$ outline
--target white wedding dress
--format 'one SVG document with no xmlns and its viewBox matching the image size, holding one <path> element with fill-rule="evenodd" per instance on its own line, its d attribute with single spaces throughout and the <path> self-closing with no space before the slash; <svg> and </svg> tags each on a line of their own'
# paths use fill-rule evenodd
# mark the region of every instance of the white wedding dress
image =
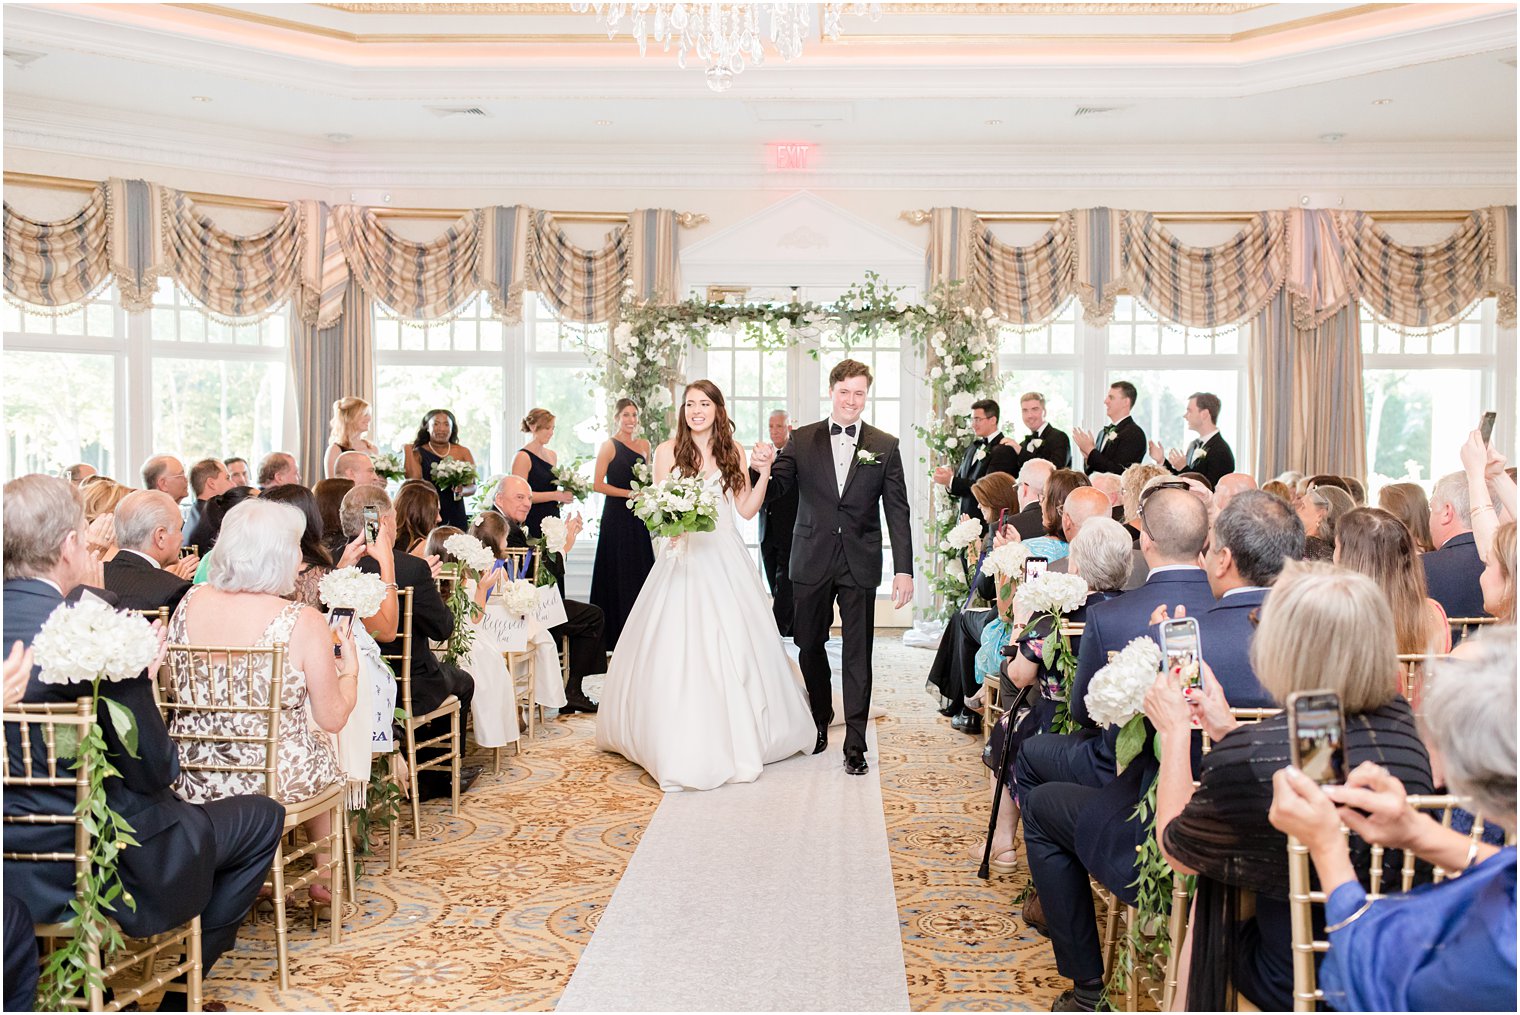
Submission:
<svg viewBox="0 0 1520 1015">
<path fill-rule="evenodd" d="M 665 791 L 711 789 L 730 782 L 754 782 L 765 765 L 814 748 L 816 732 L 800 674 L 783 646 L 757 569 L 736 529 L 733 495 L 720 493 L 716 531 L 686 535 L 684 550 L 671 551 L 669 540 L 660 539 L 659 555 L 631 611 L 606 674 L 597 721 L 596 744 L 644 767 Z M 715 472 L 705 482 L 716 488 L 721 480 Z"/>
</svg>

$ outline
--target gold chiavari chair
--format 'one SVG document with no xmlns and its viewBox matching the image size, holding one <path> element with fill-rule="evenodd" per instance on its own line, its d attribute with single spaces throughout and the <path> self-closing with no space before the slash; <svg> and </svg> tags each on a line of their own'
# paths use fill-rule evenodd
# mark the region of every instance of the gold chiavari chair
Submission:
<svg viewBox="0 0 1520 1015">
<path fill-rule="evenodd" d="M 1278 708 L 1236 708 L 1232 707 L 1229 712 L 1239 724 L 1245 725 L 1258 723 L 1267 718 L 1280 714 L 1282 710 Z M 1207 731 L 1200 731 L 1202 735 L 1202 753 L 1206 754 L 1211 752 L 1212 746 L 1212 741 Z"/>
<path fill-rule="evenodd" d="M 1290 835 L 1288 839 L 1289 896 L 1294 988 L 1294 1012 L 1313 1012 L 1324 999 L 1323 991 L 1317 986 L 1317 956 L 1329 952 L 1329 940 L 1315 938 L 1313 930 L 1313 906 L 1324 906 L 1328 894 L 1311 888 L 1312 863 L 1306 846 Z M 1453 813 L 1457 808 L 1471 809 L 1470 802 L 1461 797 L 1450 795 L 1408 796 L 1410 808 L 1429 813 L 1445 827 L 1451 827 Z M 1366 891 L 1368 900 L 1382 899 L 1389 891 L 1383 886 L 1385 848 L 1374 844 L 1370 849 L 1370 869 Z M 1412 851 L 1403 851 L 1397 891 L 1406 892 L 1413 887 L 1416 870 L 1416 858 Z M 1476 817 L 1469 835 L 1474 843 L 1481 840 L 1484 824 Z M 1433 880 L 1439 884 L 1450 873 L 1437 865 L 1433 872 Z M 1341 830 L 1343 837 L 1350 835 L 1344 825 Z"/>
<path fill-rule="evenodd" d="M 150 623 L 158 622 L 163 630 L 167 631 L 171 612 L 168 606 L 156 607 L 158 608 L 136 609 L 126 611 L 142 616 Z M 163 668 L 154 676 L 153 689 L 156 704 L 162 706 L 164 698 L 164 686 L 167 676 L 167 669 Z"/>
<path fill-rule="evenodd" d="M 60 813 L 6 814 L 3 820 L 6 827 L 28 825 L 72 826 L 72 852 L 24 852 L 5 850 L 2 857 L 9 870 L 12 864 L 73 862 L 78 890 L 89 870 L 94 836 L 77 814 L 87 797 L 91 774 L 88 763 L 60 755 L 59 731 L 69 729 L 76 744 L 95 719 L 95 699 L 83 697 L 74 703 L 20 704 L 3 710 L 5 751 L 8 760 L 3 773 L 3 788 L 8 795 L 25 788 L 74 790 L 74 805 Z M 123 948 L 102 956 L 98 940 L 88 943 L 85 959 L 90 967 L 101 971 L 101 983 L 112 986 L 113 998 L 107 1003 L 101 986 L 86 981 L 84 993 L 67 1001 L 66 1006 L 94 1012 L 119 1011 L 184 975 L 188 1011 L 202 1010 L 202 965 L 200 919 L 197 915 L 190 922 L 163 934 L 143 939 L 123 938 Z M 55 941 L 73 936 L 76 931 L 63 923 L 37 923 L 34 933 L 45 942 L 44 956 Z M 182 952 L 183 958 L 155 972 L 161 958 Z M 141 978 L 132 983 L 124 979 L 124 973 L 141 966 Z"/>
<path fill-rule="evenodd" d="M 420 808 L 418 774 L 420 770 L 449 770 L 452 777 L 452 814 L 459 815 L 460 766 L 463 752 L 460 699 L 453 695 L 447 696 L 439 706 L 425 715 L 416 716 L 413 706 L 412 675 L 412 650 L 414 635 L 412 589 L 405 588 L 398 590 L 401 619 L 399 636 L 400 652 L 384 656 L 396 669 L 400 703 L 406 717 L 401 723 L 407 764 L 414 839 L 420 839 Z M 417 730 L 425 723 L 446 715 L 450 717 L 449 732 L 418 743 L 416 738 Z M 418 749 L 446 745 L 448 751 L 419 765 L 417 758 Z"/>
<path fill-rule="evenodd" d="M 1427 669 L 1432 662 L 1445 658 L 1445 654 L 1437 653 L 1398 654 L 1400 692 L 1411 705 L 1417 707 L 1421 698 Z"/>
<path fill-rule="evenodd" d="M 1454 640 L 1459 640 L 1472 634 L 1483 627 L 1497 624 L 1497 619 L 1490 616 L 1480 616 L 1478 617 L 1448 617 L 1448 623 L 1452 630 Z"/>
<path fill-rule="evenodd" d="M 1006 710 L 1005 704 L 1001 700 L 1001 680 L 984 682 L 984 705 L 983 714 L 985 735 L 989 738 L 992 724 L 1000 719 Z M 1062 624 L 1058 631 L 1068 638 L 1080 637 L 1085 624 Z"/>
<path fill-rule="evenodd" d="M 278 643 L 265 647 L 233 647 L 169 644 L 168 659 L 180 659 L 186 670 L 195 671 L 198 662 L 211 677 L 209 684 L 191 681 L 188 686 L 176 687 L 174 699 L 163 706 L 172 738 L 179 747 L 181 771 L 239 773 L 261 780 L 264 794 L 274 798 L 278 784 L 279 744 L 286 644 Z M 285 802 L 284 838 L 274 857 L 266 887 L 271 889 L 275 914 L 278 978 L 281 991 L 289 988 L 288 937 L 286 895 L 325 878 L 332 898 L 329 940 L 334 946 L 340 942 L 343 916 L 346 809 L 346 783 L 340 781 L 307 800 Z M 329 819 L 329 831 L 298 847 L 290 835 L 300 824 L 325 814 Z M 291 880 L 286 876 L 292 863 L 310 855 L 312 868 Z M 317 920 L 317 905 L 312 903 L 313 927 Z M 328 859 L 321 861 L 317 854 L 326 851 Z"/>
</svg>

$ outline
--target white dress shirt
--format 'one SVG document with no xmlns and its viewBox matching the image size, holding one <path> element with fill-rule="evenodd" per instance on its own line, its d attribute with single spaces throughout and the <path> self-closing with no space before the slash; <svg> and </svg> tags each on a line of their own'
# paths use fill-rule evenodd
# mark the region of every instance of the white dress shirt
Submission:
<svg viewBox="0 0 1520 1015">
<path fill-rule="evenodd" d="M 856 452 L 862 425 L 860 421 L 848 425 L 855 429 L 854 437 L 844 430 L 837 434 L 832 434 L 832 429 L 836 425 L 842 428 L 847 425 L 836 420 L 831 416 L 828 421 L 831 434 L 830 438 L 835 469 L 837 493 L 841 496 L 847 479 L 852 458 Z"/>
</svg>

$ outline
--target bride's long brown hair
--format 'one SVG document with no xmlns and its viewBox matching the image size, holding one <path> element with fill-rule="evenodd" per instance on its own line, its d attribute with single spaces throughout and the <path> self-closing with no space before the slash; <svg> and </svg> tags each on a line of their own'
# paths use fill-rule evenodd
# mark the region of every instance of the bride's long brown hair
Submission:
<svg viewBox="0 0 1520 1015">
<path fill-rule="evenodd" d="M 689 383 L 683 391 L 683 400 L 677 415 L 674 466 L 687 476 L 698 477 L 703 475 L 703 460 L 685 416 L 685 396 L 693 389 L 699 390 L 714 403 L 715 413 L 710 430 L 711 440 L 711 454 L 719 469 L 724 489 L 737 494 L 743 491 L 746 481 L 741 454 L 733 436 L 733 425 L 728 415 L 722 393 L 710 380 L 702 379 Z"/>
</svg>

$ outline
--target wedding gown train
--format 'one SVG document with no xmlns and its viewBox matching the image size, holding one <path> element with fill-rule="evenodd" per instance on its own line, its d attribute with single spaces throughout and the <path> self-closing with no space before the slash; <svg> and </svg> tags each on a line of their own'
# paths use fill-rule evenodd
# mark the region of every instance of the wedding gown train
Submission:
<svg viewBox="0 0 1520 1015">
<path fill-rule="evenodd" d="M 716 531 L 686 535 L 684 551 L 673 552 L 662 538 L 658 557 L 631 611 L 607 671 L 597 721 L 596 744 L 644 767 L 665 791 L 710 789 L 731 782 L 751 782 L 759 776 L 764 765 L 813 749 L 816 733 L 801 676 L 779 638 L 758 571 L 734 523 L 733 497 L 721 491 Z M 716 489 L 719 474 L 713 473 L 705 481 Z"/>
</svg>

